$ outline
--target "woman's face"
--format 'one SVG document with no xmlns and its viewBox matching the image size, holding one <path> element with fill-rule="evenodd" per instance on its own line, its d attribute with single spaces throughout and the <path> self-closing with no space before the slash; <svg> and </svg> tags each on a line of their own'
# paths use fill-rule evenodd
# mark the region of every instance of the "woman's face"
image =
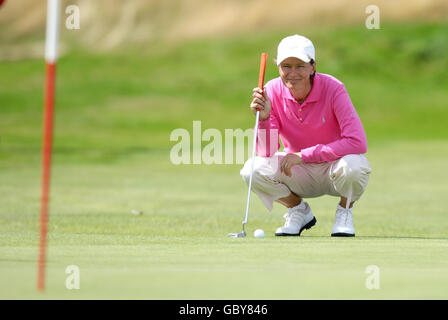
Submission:
<svg viewBox="0 0 448 320">
<path fill-rule="evenodd" d="M 315 71 L 315 63 L 312 65 L 294 57 L 289 57 L 281 62 L 279 66 L 279 70 L 280 76 L 285 86 L 289 89 L 293 90 L 302 89 L 310 83 L 310 77 Z"/>
</svg>

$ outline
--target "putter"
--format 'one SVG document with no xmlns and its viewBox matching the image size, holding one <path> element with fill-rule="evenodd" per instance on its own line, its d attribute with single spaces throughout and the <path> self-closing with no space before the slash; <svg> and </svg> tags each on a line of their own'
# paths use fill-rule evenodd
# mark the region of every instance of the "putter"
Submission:
<svg viewBox="0 0 448 320">
<path fill-rule="evenodd" d="M 235 238 L 242 238 L 246 237 L 245 225 L 248 221 L 249 208 L 251 191 L 252 179 L 254 168 L 254 164 L 256 152 L 256 144 L 258 131 L 259 119 L 259 115 L 261 111 L 257 110 L 256 115 L 256 120 L 254 133 L 253 140 L 252 159 L 251 164 L 251 168 L 249 181 L 247 201 L 246 208 L 246 212 L 244 221 L 242 223 L 242 232 L 238 233 L 229 233 L 228 236 Z M 267 54 L 262 52 L 261 58 L 259 78 L 259 82 L 258 87 L 263 90 L 266 63 L 267 59 Z"/>
<path fill-rule="evenodd" d="M 257 111 L 256 116 L 256 121 L 254 133 L 252 154 L 251 169 L 250 174 L 248 191 L 246 209 L 246 213 L 244 221 L 242 223 L 242 232 L 238 233 L 229 233 L 228 236 L 236 238 L 241 238 L 246 236 L 245 227 L 245 225 L 248 221 L 248 217 L 250 201 L 251 189 L 254 164 L 256 149 L 256 142 L 258 129 L 259 117 L 259 111 Z"/>
</svg>

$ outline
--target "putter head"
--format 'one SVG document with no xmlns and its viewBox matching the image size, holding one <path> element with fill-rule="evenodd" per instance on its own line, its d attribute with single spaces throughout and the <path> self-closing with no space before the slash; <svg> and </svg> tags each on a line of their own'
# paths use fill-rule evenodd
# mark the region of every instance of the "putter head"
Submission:
<svg viewBox="0 0 448 320">
<path fill-rule="evenodd" d="M 244 230 L 242 232 L 238 233 L 229 233 L 228 236 L 230 237 L 237 238 L 241 238 L 246 237 L 246 234 Z"/>
<path fill-rule="evenodd" d="M 231 237 L 238 238 L 242 238 L 246 237 L 245 226 L 246 222 L 247 223 L 246 219 L 244 222 L 243 220 L 242 227 L 242 232 L 238 233 L 229 233 L 228 236 Z"/>
</svg>

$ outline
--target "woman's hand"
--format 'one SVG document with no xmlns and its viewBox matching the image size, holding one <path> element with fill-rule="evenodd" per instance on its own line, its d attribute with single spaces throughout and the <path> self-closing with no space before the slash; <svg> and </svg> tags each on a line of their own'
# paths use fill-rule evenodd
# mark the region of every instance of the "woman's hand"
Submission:
<svg viewBox="0 0 448 320">
<path fill-rule="evenodd" d="M 301 153 L 288 153 L 280 162 L 280 171 L 286 175 L 290 177 L 291 177 L 291 169 L 293 166 L 298 165 L 302 163 L 302 160 Z"/>
<path fill-rule="evenodd" d="M 264 91 L 257 87 L 253 89 L 253 99 L 251 105 L 250 103 L 250 107 L 254 114 L 259 110 L 260 112 L 260 120 L 265 120 L 269 118 L 271 109 L 271 105 L 269 99 Z"/>
</svg>

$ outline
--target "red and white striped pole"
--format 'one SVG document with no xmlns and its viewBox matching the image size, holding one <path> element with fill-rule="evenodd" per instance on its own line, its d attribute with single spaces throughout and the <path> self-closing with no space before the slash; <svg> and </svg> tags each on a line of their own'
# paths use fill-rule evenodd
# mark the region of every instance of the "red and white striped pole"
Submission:
<svg viewBox="0 0 448 320">
<path fill-rule="evenodd" d="M 51 165 L 52 143 L 53 119 L 56 62 L 58 55 L 59 16 L 60 8 L 60 0 L 47 0 L 46 42 L 45 45 L 46 74 L 45 100 L 44 103 L 43 129 L 42 164 L 42 180 L 41 201 L 40 224 L 40 235 L 37 286 L 39 291 L 43 291 L 45 287 L 46 248 L 48 226 L 49 206 L 50 173 Z"/>
</svg>

